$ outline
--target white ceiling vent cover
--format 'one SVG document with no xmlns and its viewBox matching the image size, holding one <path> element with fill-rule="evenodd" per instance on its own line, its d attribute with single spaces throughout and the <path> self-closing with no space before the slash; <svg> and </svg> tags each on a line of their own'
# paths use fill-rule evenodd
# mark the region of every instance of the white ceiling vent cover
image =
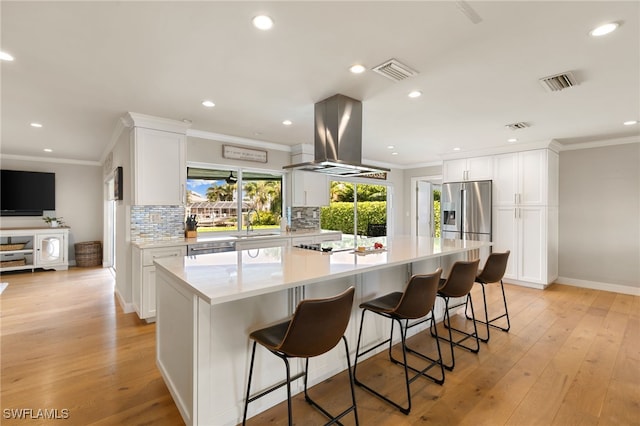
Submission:
<svg viewBox="0 0 640 426">
<path fill-rule="evenodd" d="M 505 127 L 510 129 L 513 130 L 523 129 L 529 127 L 529 126 L 527 123 L 523 122 L 516 122 L 518 123 L 514 123 L 505 125 Z"/>
<path fill-rule="evenodd" d="M 558 91 L 577 85 L 578 83 L 574 76 L 571 72 L 566 72 L 559 74 L 550 76 L 542 78 L 539 80 L 543 87 L 549 91 Z"/>
<path fill-rule="evenodd" d="M 372 69 L 373 71 L 382 75 L 394 81 L 400 81 L 418 74 L 418 72 L 405 65 L 401 63 L 395 59 L 391 59 L 377 66 Z"/>
</svg>

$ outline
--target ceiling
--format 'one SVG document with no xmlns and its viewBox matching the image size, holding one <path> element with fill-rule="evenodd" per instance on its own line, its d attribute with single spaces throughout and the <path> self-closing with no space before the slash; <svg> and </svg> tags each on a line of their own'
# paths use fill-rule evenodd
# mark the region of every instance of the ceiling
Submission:
<svg viewBox="0 0 640 426">
<path fill-rule="evenodd" d="M 518 138 L 516 145 L 555 140 L 564 145 L 593 141 L 626 140 L 639 134 L 640 125 L 622 126 L 625 120 L 640 120 L 640 1 L 504 2 L 471 1 L 465 4 L 482 19 L 476 24 L 459 8 L 464 2 L 299 1 L 255 2 L 233 1 L 166 2 L 32 2 L 1 1 L 1 50 L 14 55 L 15 61 L 1 63 L 1 154 L 95 162 L 104 160 L 119 120 L 127 111 L 192 122 L 191 129 L 285 145 L 313 144 L 313 104 L 338 92 L 363 101 L 363 161 L 406 167 L 439 161 L 459 148 L 461 154 L 506 147 L 508 138 Z M 420 73 L 397 83 L 369 70 L 393 57 Z M 543 77 L 571 70 L 580 84 L 558 92 L 547 92 L 537 80 Z M 622 24 L 616 32 L 597 39 L 588 34 L 592 28 L 611 20 Z M 276 22 L 269 32 L 253 28 L 251 18 L 266 13 Z M 349 73 L 350 65 L 361 63 L 369 69 L 360 75 Z M 527 122 L 526 129 L 509 130 L 505 124 Z M 422 90 L 423 96 L 411 100 L 407 95 L 411 90 Z M 200 105 L 207 98 L 217 104 L 211 109 Z M 43 124 L 42 128 L 30 127 L 31 121 Z M 281 124 L 286 119 L 293 121 L 291 127 Z"/>
</svg>

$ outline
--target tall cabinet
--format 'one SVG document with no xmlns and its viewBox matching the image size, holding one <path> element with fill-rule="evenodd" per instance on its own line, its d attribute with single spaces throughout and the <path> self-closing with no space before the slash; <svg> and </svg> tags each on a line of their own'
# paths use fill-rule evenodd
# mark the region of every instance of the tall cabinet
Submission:
<svg viewBox="0 0 640 426">
<path fill-rule="evenodd" d="M 516 283 L 520 282 L 542 288 L 556 279 L 558 275 L 557 255 L 558 239 L 558 153 L 548 149 L 540 149 L 494 156 L 493 227 L 493 250 L 498 251 L 510 250 L 511 252 L 505 278 Z"/>
</svg>

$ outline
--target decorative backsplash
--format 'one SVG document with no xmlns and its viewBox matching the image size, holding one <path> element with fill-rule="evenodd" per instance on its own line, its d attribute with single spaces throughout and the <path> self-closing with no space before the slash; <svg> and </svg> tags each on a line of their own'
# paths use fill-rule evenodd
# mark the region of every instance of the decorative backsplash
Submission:
<svg viewBox="0 0 640 426">
<path fill-rule="evenodd" d="M 301 230 L 320 230 L 320 207 L 288 207 L 287 213 L 288 221 L 292 229 L 300 231 Z"/>
<path fill-rule="evenodd" d="M 131 206 L 131 242 L 144 242 L 148 241 L 182 239 L 184 238 L 184 227 L 185 211 L 183 206 Z"/>
</svg>

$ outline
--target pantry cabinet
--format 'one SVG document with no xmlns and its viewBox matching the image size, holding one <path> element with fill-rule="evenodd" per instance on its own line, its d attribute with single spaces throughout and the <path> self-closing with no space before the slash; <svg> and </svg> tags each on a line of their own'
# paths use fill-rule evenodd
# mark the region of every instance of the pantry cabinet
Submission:
<svg viewBox="0 0 640 426">
<path fill-rule="evenodd" d="M 513 282 L 543 288 L 558 277 L 558 263 L 557 259 L 558 245 L 558 154 L 548 148 L 494 156 L 493 203 L 493 251 L 511 251 L 505 278 Z"/>
<path fill-rule="evenodd" d="M 493 177 L 494 183 L 494 205 L 557 205 L 557 154 L 549 150 L 541 149 L 495 156 Z"/>
</svg>

